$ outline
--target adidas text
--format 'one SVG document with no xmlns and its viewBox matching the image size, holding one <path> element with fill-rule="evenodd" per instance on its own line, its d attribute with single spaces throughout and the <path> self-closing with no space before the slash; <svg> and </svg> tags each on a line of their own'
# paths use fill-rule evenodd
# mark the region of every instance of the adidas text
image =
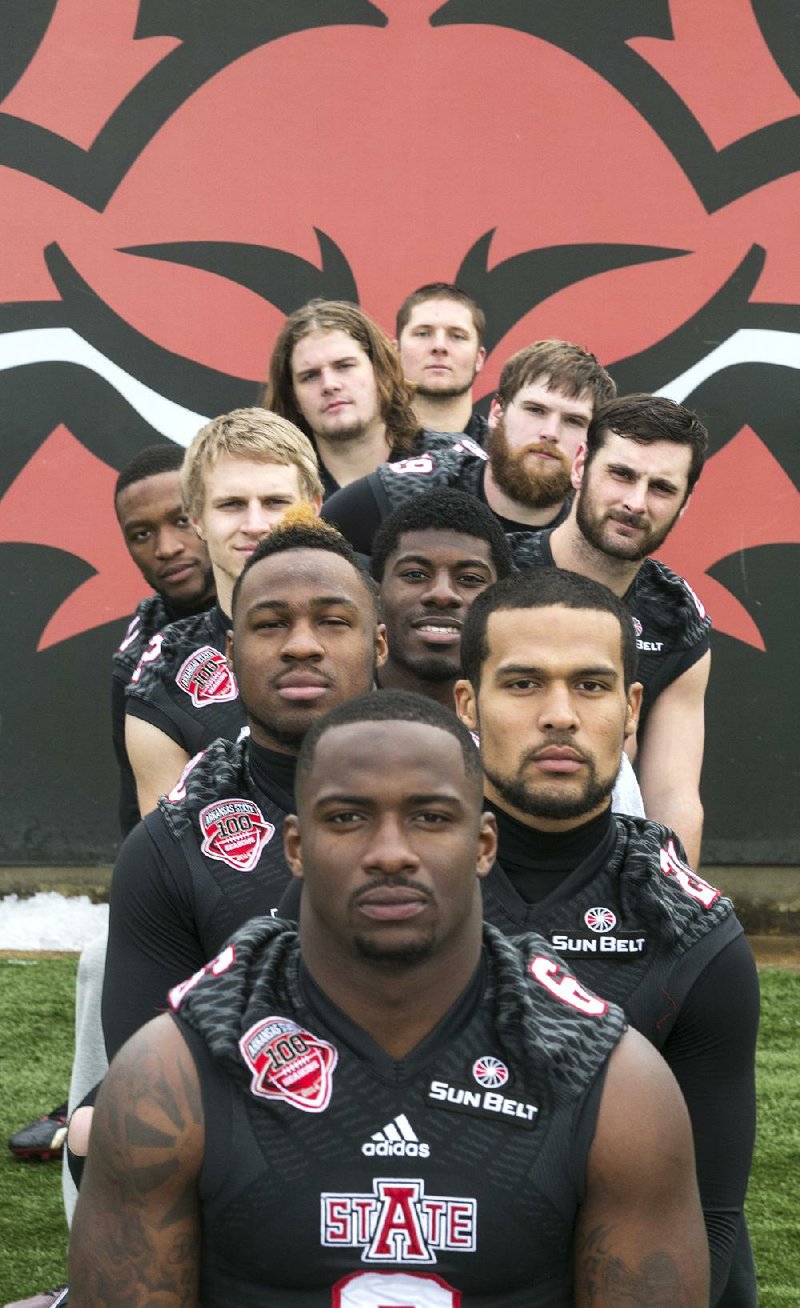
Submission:
<svg viewBox="0 0 800 1308">
<path fill-rule="evenodd" d="M 368 1157 L 411 1157 L 426 1158 L 430 1156 L 430 1149 L 428 1144 L 420 1141 L 405 1114 L 399 1114 L 394 1120 L 372 1135 L 371 1139 L 362 1145 L 362 1153 Z"/>
</svg>

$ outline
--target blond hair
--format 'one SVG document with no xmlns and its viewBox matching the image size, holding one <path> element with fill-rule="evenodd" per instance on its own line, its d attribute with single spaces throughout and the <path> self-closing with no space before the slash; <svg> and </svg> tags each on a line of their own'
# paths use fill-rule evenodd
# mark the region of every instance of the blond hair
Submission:
<svg viewBox="0 0 800 1308">
<path fill-rule="evenodd" d="M 205 497 L 205 476 L 221 456 L 226 455 L 258 462 L 297 467 L 302 496 L 309 501 L 324 495 L 316 455 L 308 438 L 292 423 L 280 416 L 261 407 L 237 409 L 213 419 L 198 432 L 186 451 L 181 473 L 181 486 L 184 503 L 190 516 L 197 519 L 203 512 Z"/>
</svg>

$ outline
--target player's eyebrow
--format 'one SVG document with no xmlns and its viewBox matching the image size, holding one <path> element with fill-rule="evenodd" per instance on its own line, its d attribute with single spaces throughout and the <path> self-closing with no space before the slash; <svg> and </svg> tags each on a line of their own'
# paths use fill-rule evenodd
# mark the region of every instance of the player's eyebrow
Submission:
<svg viewBox="0 0 800 1308">
<path fill-rule="evenodd" d="M 434 563 L 430 557 L 420 553 L 409 551 L 398 555 L 392 566 L 396 567 L 402 564 L 417 563 L 427 567 L 433 567 Z M 467 557 L 462 559 L 455 560 L 451 566 L 458 568 L 467 566 L 472 567 L 480 567 L 489 572 L 491 566 L 487 560 L 477 557 Z"/>
<path fill-rule="evenodd" d="M 528 664 L 507 663 L 498 665 L 495 671 L 495 677 L 518 676 L 537 676 L 545 678 L 550 678 L 553 674 L 551 669 Z M 611 664 L 593 666 L 579 667 L 569 669 L 569 677 L 576 678 L 603 677 L 607 679 L 619 680 L 619 673 Z"/>
<path fill-rule="evenodd" d="M 340 792 L 331 790 L 319 792 L 314 804 L 315 809 L 330 805 L 352 805 L 356 807 L 371 807 L 379 803 L 379 797 Z M 414 793 L 403 797 L 403 805 L 417 806 L 438 803 L 460 808 L 464 806 L 460 792 L 455 789 Z"/>
<path fill-rule="evenodd" d="M 336 606 L 350 609 L 354 611 L 359 611 L 359 606 L 350 596 L 333 595 L 313 597 L 309 602 L 309 608 L 320 608 Z M 290 611 L 294 606 L 291 600 L 283 599 L 262 599 L 255 600 L 247 607 L 249 613 L 267 609 L 279 611 Z"/>
</svg>

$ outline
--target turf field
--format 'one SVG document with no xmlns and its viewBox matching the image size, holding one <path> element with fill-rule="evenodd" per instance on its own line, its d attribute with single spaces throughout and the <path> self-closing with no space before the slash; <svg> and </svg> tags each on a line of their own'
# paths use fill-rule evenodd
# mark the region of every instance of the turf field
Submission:
<svg viewBox="0 0 800 1308">
<path fill-rule="evenodd" d="M 797 1187 L 800 1174 L 800 973 L 776 970 L 761 973 L 763 1001 L 759 1063 L 759 1136 L 748 1205 L 752 1239 L 758 1264 L 761 1308 L 796 1308 L 800 1303 L 800 1226 L 797 1215 Z M 0 959 L 0 1136 L 4 1142 L 13 1131 L 66 1097 L 71 1054 L 76 958 L 24 959 Z M 67 1231 L 62 1208 L 60 1165 L 19 1163 L 0 1143 L 0 1304 L 61 1284 L 65 1279 L 65 1250 Z"/>
</svg>

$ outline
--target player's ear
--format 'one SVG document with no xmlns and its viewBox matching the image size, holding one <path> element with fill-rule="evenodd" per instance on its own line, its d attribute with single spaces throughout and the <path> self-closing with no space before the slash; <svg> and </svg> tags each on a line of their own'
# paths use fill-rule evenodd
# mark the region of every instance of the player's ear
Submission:
<svg viewBox="0 0 800 1308">
<path fill-rule="evenodd" d="M 475 365 L 475 370 L 476 376 L 482 370 L 486 357 L 486 351 L 485 347 L 481 346 L 477 353 Z"/>
<path fill-rule="evenodd" d="M 301 880 L 303 879 L 303 870 L 299 821 L 297 815 L 289 815 L 285 818 L 283 830 L 284 851 L 286 862 L 293 876 Z"/>
<path fill-rule="evenodd" d="M 571 480 L 573 488 L 579 490 L 583 482 L 587 450 L 585 443 L 582 443 L 577 450 L 573 463 L 571 474 Z"/>
<path fill-rule="evenodd" d="M 478 731 L 477 696 L 471 682 L 466 679 L 459 679 L 454 686 L 455 707 L 457 715 L 467 728 L 472 731 Z"/>
<path fill-rule="evenodd" d="M 379 622 L 376 627 L 375 646 L 375 659 L 376 667 L 381 668 L 386 662 L 389 654 L 385 623 Z"/>
<path fill-rule="evenodd" d="M 503 405 L 499 397 L 496 394 L 491 401 L 488 418 L 488 425 L 490 430 L 494 430 L 503 415 Z"/>
<path fill-rule="evenodd" d="M 498 842 L 497 825 L 495 815 L 488 811 L 483 811 L 480 820 L 477 872 L 478 878 L 484 878 L 490 871 L 496 859 Z"/>
<path fill-rule="evenodd" d="M 642 701 L 643 689 L 642 683 L 634 681 L 629 688 L 627 696 L 627 701 L 624 734 L 625 740 L 634 735 L 638 728 L 639 719 Z"/>
</svg>

